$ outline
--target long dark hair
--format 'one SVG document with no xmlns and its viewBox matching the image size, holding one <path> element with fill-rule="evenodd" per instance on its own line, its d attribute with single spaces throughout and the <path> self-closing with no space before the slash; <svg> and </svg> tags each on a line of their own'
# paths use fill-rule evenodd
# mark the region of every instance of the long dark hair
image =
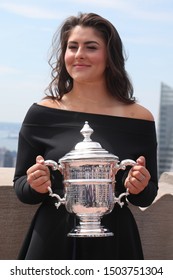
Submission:
<svg viewBox="0 0 173 280">
<path fill-rule="evenodd" d="M 52 79 L 46 90 L 46 94 L 51 97 L 61 99 L 63 95 L 69 92 L 73 87 L 73 80 L 66 70 L 64 58 L 67 46 L 67 42 L 71 31 L 74 27 L 78 25 L 86 27 L 91 27 L 97 30 L 101 35 L 106 44 L 107 52 L 107 60 L 108 66 L 106 69 L 106 79 L 107 87 L 110 93 L 121 101 L 125 103 L 134 103 L 135 99 L 133 96 L 133 87 L 131 83 L 127 73 L 125 69 L 125 61 L 126 59 L 121 39 L 115 27 L 106 19 L 94 13 L 81 13 L 77 16 L 72 16 L 67 18 L 54 35 L 52 42 L 52 52 L 49 61 L 49 63 L 52 69 L 51 74 Z"/>
</svg>

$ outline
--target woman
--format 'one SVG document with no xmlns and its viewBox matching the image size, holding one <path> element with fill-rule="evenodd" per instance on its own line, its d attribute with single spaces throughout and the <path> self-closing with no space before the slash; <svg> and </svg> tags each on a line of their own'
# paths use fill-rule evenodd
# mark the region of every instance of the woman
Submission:
<svg viewBox="0 0 173 280">
<path fill-rule="evenodd" d="M 62 206 L 57 210 L 54 204 L 53 198 L 49 196 L 48 187 L 52 187 L 53 191 L 63 196 L 63 184 L 60 172 L 51 170 L 43 163 L 47 158 L 57 161 L 73 148 L 75 144 L 82 140 L 79 132 L 86 119 L 94 130 L 92 140 L 100 143 L 106 150 L 118 156 L 120 160 L 127 158 L 134 159 L 138 163 L 130 169 L 118 172 L 116 176 L 116 190 L 117 196 L 128 188 L 130 193 L 128 197 L 129 202 L 135 205 L 143 207 L 149 206 L 156 196 L 158 187 L 157 183 L 156 142 L 155 122 L 151 113 L 145 108 L 136 103 L 133 93 L 133 89 L 125 69 L 125 61 L 122 43 L 118 33 L 115 28 L 110 22 L 98 15 L 91 13 L 68 18 L 54 36 L 52 55 L 50 61 L 52 68 L 52 79 L 47 90 L 47 96 L 37 104 L 33 104 L 27 113 L 20 131 L 18 153 L 14 182 L 14 186 L 17 196 L 22 202 L 30 204 L 40 204 L 32 222 L 18 259 L 144 259 L 138 230 L 134 219 L 128 207 L 127 203 L 121 208 L 116 204 L 113 210 L 110 214 L 103 217 L 102 223 L 114 233 L 114 237 L 94 238 L 73 238 L 67 237 L 67 233 L 73 228 L 76 222 L 76 217 L 71 214 Z"/>
</svg>

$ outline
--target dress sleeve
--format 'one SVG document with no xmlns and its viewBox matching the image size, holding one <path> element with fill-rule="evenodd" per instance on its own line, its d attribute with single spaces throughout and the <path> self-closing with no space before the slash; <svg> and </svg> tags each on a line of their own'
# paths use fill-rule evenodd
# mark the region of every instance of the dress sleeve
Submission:
<svg viewBox="0 0 173 280">
<path fill-rule="evenodd" d="M 133 204 L 134 205 L 142 207 L 148 207 L 154 200 L 157 195 L 158 189 L 158 183 L 157 162 L 157 142 L 155 125 L 154 123 L 150 125 L 152 125 L 152 129 L 150 129 L 150 133 L 147 134 L 147 130 L 146 129 L 146 134 L 143 138 L 143 143 L 141 140 L 141 145 L 139 145 L 139 150 L 136 159 L 141 155 L 145 157 L 146 161 L 146 167 L 150 173 L 151 177 L 151 178 L 146 188 L 140 193 L 136 195 L 132 194 L 131 193 L 128 197 L 129 202 Z"/>
<path fill-rule="evenodd" d="M 153 201 L 157 194 L 158 188 L 156 183 L 152 181 L 150 181 L 147 187 L 140 193 L 136 195 L 130 194 L 128 197 L 129 202 L 133 204 L 134 205 L 142 207 L 148 207 Z"/>
<path fill-rule="evenodd" d="M 28 168 L 35 164 L 36 156 L 38 155 L 42 155 L 43 151 L 41 145 L 38 147 L 35 146 L 32 136 L 33 132 L 32 130 L 32 126 L 27 126 L 23 124 L 20 131 L 19 135 L 18 148 L 16 165 L 14 177 L 14 187 L 16 194 L 20 201 L 24 203 L 32 204 L 36 204 L 41 202 L 49 195 L 47 194 L 41 194 L 32 189 L 28 183 L 27 182 L 27 178 L 26 173 Z"/>
</svg>

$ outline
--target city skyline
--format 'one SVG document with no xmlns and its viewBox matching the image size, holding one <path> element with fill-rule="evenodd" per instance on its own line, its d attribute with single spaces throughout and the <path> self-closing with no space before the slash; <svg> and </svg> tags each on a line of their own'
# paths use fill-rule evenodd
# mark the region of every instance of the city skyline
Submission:
<svg viewBox="0 0 173 280">
<path fill-rule="evenodd" d="M 50 78 L 50 69 L 48 63 L 48 54 L 53 35 L 56 30 L 65 18 L 70 15 L 76 15 L 80 12 L 93 12 L 97 13 L 111 21 L 117 29 L 123 42 L 128 59 L 126 63 L 126 69 L 130 76 L 134 87 L 134 94 L 138 99 L 140 104 L 148 108 L 153 114 L 157 123 L 158 119 L 160 98 L 160 93 L 161 83 L 164 83 L 173 88 L 173 80 L 172 76 L 173 68 L 173 55 L 172 51 L 173 43 L 173 3 L 169 0 L 148 0 L 144 1 L 136 0 L 113 0 L 87 1 L 71 0 L 63 1 L 51 0 L 37 1 L 29 0 L 23 1 L 19 0 L 7 1 L 2 0 L 0 4 L 1 28 L 0 63 L 0 96 L 1 100 L 0 121 L 15 122 L 22 122 L 26 112 L 33 103 L 39 101 L 44 95 L 44 90 L 48 83 Z"/>
<path fill-rule="evenodd" d="M 162 83 L 161 88 L 161 100 L 159 112 L 158 134 L 158 167 L 159 175 L 166 171 L 173 171 L 173 126 L 172 122 L 173 114 L 173 88 L 170 87 Z"/>
</svg>

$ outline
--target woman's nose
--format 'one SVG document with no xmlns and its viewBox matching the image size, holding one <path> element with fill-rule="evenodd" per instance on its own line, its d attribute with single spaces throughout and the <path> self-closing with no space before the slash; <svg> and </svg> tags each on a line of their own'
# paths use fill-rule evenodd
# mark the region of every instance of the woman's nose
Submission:
<svg viewBox="0 0 173 280">
<path fill-rule="evenodd" d="M 76 55 L 75 54 L 76 58 L 80 58 L 80 59 L 84 58 L 84 52 L 82 48 L 80 46 L 77 50 Z"/>
</svg>

